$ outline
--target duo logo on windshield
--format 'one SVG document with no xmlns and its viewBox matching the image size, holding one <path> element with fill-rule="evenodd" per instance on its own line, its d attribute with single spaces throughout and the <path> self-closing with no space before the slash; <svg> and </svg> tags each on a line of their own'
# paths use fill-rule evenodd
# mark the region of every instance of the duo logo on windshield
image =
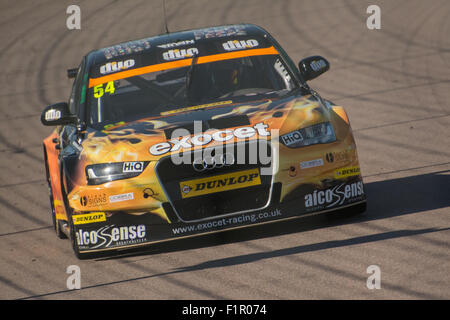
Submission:
<svg viewBox="0 0 450 320">
<path fill-rule="evenodd" d="M 176 60 L 180 59 L 193 57 L 199 53 L 199 50 L 196 48 L 188 48 L 186 49 L 173 49 L 163 53 L 163 59 L 167 61 Z"/>
</svg>

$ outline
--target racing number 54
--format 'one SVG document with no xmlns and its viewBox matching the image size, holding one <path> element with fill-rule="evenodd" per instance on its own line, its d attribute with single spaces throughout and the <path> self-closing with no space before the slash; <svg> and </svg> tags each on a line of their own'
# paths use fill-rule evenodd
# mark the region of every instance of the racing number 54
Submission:
<svg viewBox="0 0 450 320">
<path fill-rule="evenodd" d="M 114 83 L 113 81 L 109 81 L 106 85 L 105 89 L 103 89 L 103 84 L 102 84 L 95 86 L 94 87 L 94 98 L 99 98 L 103 96 L 105 92 L 106 93 L 113 94 L 115 91 Z"/>
</svg>

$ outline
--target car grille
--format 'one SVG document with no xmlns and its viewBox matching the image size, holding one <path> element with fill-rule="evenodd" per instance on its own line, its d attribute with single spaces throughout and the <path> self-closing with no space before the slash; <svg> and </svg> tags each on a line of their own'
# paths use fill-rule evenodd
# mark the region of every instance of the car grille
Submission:
<svg viewBox="0 0 450 320">
<path fill-rule="evenodd" d="M 222 153 L 232 153 L 236 163 L 218 168 L 207 169 L 200 172 L 195 170 L 192 163 L 200 154 L 192 152 L 184 153 L 183 158 L 189 159 L 191 163 L 174 164 L 170 156 L 161 159 L 156 166 L 156 173 L 162 185 L 171 204 L 170 209 L 166 203 L 164 207 L 169 216 L 175 214 L 178 219 L 185 222 L 191 222 L 244 211 L 263 208 L 269 203 L 272 187 L 272 175 L 261 175 L 261 168 L 269 169 L 271 165 L 270 161 L 272 152 L 269 142 L 264 140 L 253 140 L 235 144 L 232 149 L 222 149 Z M 234 173 L 258 168 L 260 174 L 261 184 L 237 189 L 217 192 L 185 198 L 182 197 L 180 182 Z M 262 146 L 262 143 L 266 144 L 263 150 L 266 157 L 250 156 Z M 207 148 L 205 154 L 215 154 L 212 148 Z"/>
</svg>

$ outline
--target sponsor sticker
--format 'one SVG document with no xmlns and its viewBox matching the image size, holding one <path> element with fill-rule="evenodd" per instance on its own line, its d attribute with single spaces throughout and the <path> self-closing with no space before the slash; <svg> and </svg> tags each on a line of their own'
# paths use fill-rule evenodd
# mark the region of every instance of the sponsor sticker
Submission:
<svg viewBox="0 0 450 320">
<path fill-rule="evenodd" d="M 322 166 L 324 165 L 323 159 L 322 158 L 318 158 L 320 159 L 317 159 L 306 161 L 300 163 L 300 167 L 301 169 L 305 169 Z"/>
<path fill-rule="evenodd" d="M 331 152 L 326 154 L 325 157 L 327 161 L 327 162 L 331 163 L 336 162 L 341 162 L 350 160 L 351 156 L 351 154 L 349 150 L 343 150 L 345 151 Z"/>
<path fill-rule="evenodd" d="M 250 49 L 258 46 L 259 44 L 257 40 L 253 39 L 248 39 L 250 40 L 231 40 L 226 42 L 222 44 L 223 48 L 227 51 L 232 51 L 246 49 Z"/>
<path fill-rule="evenodd" d="M 182 186 L 181 190 L 184 194 L 188 194 L 192 189 L 191 187 L 187 185 L 183 185 L 183 188 Z"/>
<path fill-rule="evenodd" d="M 364 194 L 363 183 L 360 181 L 355 183 L 347 184 L 343 183 L 334 187 L 323 190 L 314 190 L 314 192 L 305 195 L 305 207 L 308 209 L 317 209 L 330 208 L 336 206 L 342 205 L 346 201 L 350 202 L 357 201 L 362 198 Z"/>
<path fill-rule="evenodd" d="M 72 216 L 73 224 L 75 225 L 86 224 L 91 223 L 102 222 L 106 221 L 106 217 L 104 212 L 92 212 L 94 213 L 76 215 Z"/>
<path fill-rule="evenodd" d="M 190 45 L 195 43 L 195 40 L 191 39 L 193 40 L 187 40 L 176 42 L 164 44 L 159 45 L 156 47 L 167 49 L 167 48 L 171 48 L 186 45 Z"/>
<path fill-rule="evenodd" d="M 151 47 L 150 43 L 148 39 L 145 39 L 141 40 L 133 41 L 126 43 L 107 48 L 104 49 L 103 52 L 105 56 L 108 60 L 116 57 L 126 55 L 124 54 L 137 53 L 143 51 L 144 49 L 148 49 Z"/>
<path fill-rule="evenodd" d="M 123 165 L 123 170 L 122 168 L 123 173 L 138 173 L 143 171 L 144 166 L 144 162 L 124 162 Z"/>
<path fill-rule="evenodd" d="M 315 60 L 310 63 L 311 68 L 315 71 L 318 71 L 323 68 L 326 67 L 326 64 L 324 60 L 320 59 L 321 60 Z"/>
<path fill-rule="evenodd" d="M 179 183 L 182 198 L 185 198 L 203 195 L 219 192 L 243 188 L 253 186 L 260 185 L 261 181 L 259 171 L 256 167 L 255 169 L 240 171 L 229 174 L 218 175 L 205 178 L 184 181 Z"/>
<path fill-rule="evenodd" d="M 303 141 L 303 137 L 301 133 L 298 131 L 294 131 L 292 132 L 281 136 L 281 138 L 286 146 L 288 146 L 294 144 L 298 142 Z"/>
<path fill-rule="evenodd" d="M 360 167 L 354 166 L 352 167 L 347 167 L 339 169 L 334 171 L 334 177 L 337 179 L 344 178 L 352 176 L 360 175 Z"/>
<path fill-rule="evenodd" d="M 80 203 L 83 207 L 87 207 L 100 206 L 106 204 L 107 201 L 106 194 L 102 193 L 104 194 L 85 195 L 80 197 Z"/>
<path fill-rule="evenodd" d="M 113 195 L 109 197 L 109 202 L 112 203 L 120 202 L 124 201 L 133 200 L 134 198 L 134 193 L 127 193 L 125 194 Z"/>
<path fill-rule="evenodd" d="M 61 111 L 53 109 L 49 109 L 45 114 L 45 119 L 46 121 L 50 121 L 59 120 L 61 117 Z"/>
<path fill-rule="evenodd" d="M 195 39 L 197 40 L 205 38 L 210 38 L 232 36 L 238 36 L 247 35 L 247 32 L 246 32 L 244 27 L 236 26 L 227 26 L 223 27 L 214 27 L 206 29 L 198 30 L 194 32 Z"/>
<path fill-rule="evenodd" d="M 163 59 L 167 61 L 176 60 L 180 59 L 193 57 L 193 56 L 198 54 L 199 52 L 200 51 L 196 48 L 189 48 L 185 49 L 174 49 L 163 53 Z"/>
<path fill-rule="evenodd" d="M 124 61 L 113 62 L 109 62 L 104 65 L 103 64 L 100 68 L 100 73 L 103 74 L 107 74 L 111 73 L 128 69 L 134 66 L 135 64 L 135 60 L 133 59 L 129 59 Z"/>
<path fill-rule="evenodd" d="M 80 229 L 76 231 L 76 235 L 78 246 L 82 249 L 89 249 L 104 248 L 137 244 L 145 242 L 147 233 L 145 225 L 118 226 L 112 225 L 108 225 L 96 230 L 90 230 Z"/>
</svg>

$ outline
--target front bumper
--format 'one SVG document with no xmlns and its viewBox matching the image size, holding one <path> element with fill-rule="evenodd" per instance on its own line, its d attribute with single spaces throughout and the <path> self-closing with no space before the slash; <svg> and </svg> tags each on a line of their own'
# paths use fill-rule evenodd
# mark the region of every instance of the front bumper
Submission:
<svg viewBox="0 0 450 320">
<path fill-rule="evenodd" d="M 295 196 L 289 197 L 280 202 L 273 201 L 264 209 L 229 215 L 201 221 L 188 222 L 179 221 L 170 223 L 152 213 L 133 215 L 123 212 L 116 213 L 108 217 L 99 212 L 91 221 L 79 219 L 73 226 L 77 241 L 79 251 L 83 253 L 132 248 L 161 242 L 245 227 L 296 218 L 348 208 L 365 202 L 366 198 L 361 176 L 352 176 L 345 179 L 338 180 L 321 188 L 311 185 L 305 185 L 300 189 L 296 190 Z M 73 215 L 75 220 L 83 215 Z"/>
</svg>

